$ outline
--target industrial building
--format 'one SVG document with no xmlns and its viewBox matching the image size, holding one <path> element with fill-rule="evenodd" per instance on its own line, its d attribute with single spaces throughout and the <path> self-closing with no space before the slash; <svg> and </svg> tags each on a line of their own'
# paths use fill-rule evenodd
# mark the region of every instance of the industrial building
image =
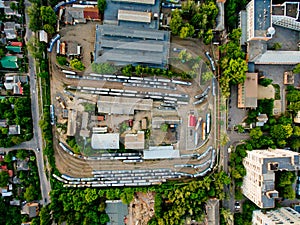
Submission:
<svg viewBox="0 0 300 225">
<path fill-rule="evenodd" d="M 139 131 L 135 134 L 125 134 L 125 142 L 124 140 L 125 149 L 141 150 L 144 149 L 145 145 L 144 131 Z"/>
<path fill-rule="evenodd" d="M 252 224 L 255 225 L 266 225 L 264 224 L 273 225 L 281 224 L 284 225 L 300 225 L 300 213 L 289 207 L 283 207 L 275 210 L 268 211 L 262 212 L 261 210 L 257 210 L 253 211 L 252 220 Z"/>
<path fill-rule="evenodd" d="M 179 150 L 174 150 L 173 146 L 151 146 L 150 145 L 149 150 L 144 150 L 143 153 L 143 159 L 147 160 L 158 159 L 165 159 L 180 158 L 180 154 Z"/>
<path fill-rule="evenodd" d="M 97 25 L 96 28 L 95 55 L 95 63 L 113 62 L 116 65 L 126 65 L 131 64 L 135 65 L 139 64 L 153 67 L 164 68 L 168 66 L 169 43 L 170 39 L 170 33 L 167 31 L 152 30 L 140 28 L 130 28 L 130 33 L 127 27 L 107 25 Z"/>
<path fill-rule="evenodd" d="M 99 114 L 105 114 L 130 115 L 134 115 L 134 110 L 151 111 L 152 109 L 153 103 L 152 99 L 129 98 L 123 97 L 103 96 L 99 96 L 99 99 L 97 103 L 98 111 Z"/>
<path fill-rule="evenodd" d="M 275 199 L 279 197 L 278 192 L 275 188 L 275 171 L 284 170 L 288 171 L 292 171 L 296 170 L 300 168 L 300 160 L 299 153 L 281 149 L 269 149 L 265 150 L 255 150 L 247 152 L 247 157 L 243 159 L 243 164 L 246 170 L 246 175 L 243 180 L 242 191 L 245 196 L 254 203 L 260 208 L 275 208 Z"/>
</svg>

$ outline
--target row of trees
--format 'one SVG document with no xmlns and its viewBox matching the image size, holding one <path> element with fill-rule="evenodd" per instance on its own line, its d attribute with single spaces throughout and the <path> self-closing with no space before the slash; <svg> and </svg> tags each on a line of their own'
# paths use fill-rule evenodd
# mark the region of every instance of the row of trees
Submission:
<svg viewBox="0 0 300 225">
<path fill-rule="evenodd" d="M 56 14 L 55 13 L 51 6 L 40 6 L 40 2 L 38 0 L 37 2 L 33 2 L 32 5 L 27 8 L 27 12 L 28 14 L 30 19 L 29 26 L 30 29 L 35 32 L 39 30 L 44 30 L 50 35 L 54 34 L 55 32 L 55 27 L 57 20 Z"/>
<path fill-rule="evenodd" d="M 205 213 L 204 203 L 211 197 L 215 197 L 219 199 L 225 199 L 225 194 L 223 190 L 224 186 L 230 184 L 230 179 L 222 170 L 221 172 L 212 174 L 211 176 L 207 176 L 199 180 L 194 180 L 187 183 L 177 184 L 164 184 L 156 189 L 155 206 L 155 217 L 150 220 L 149 224 L 153 225 L 160 224 L 158 225 L 167 224 L 183 224 L 187 218 L 191 218 L 192 220 L 201 221 L 203 220 Z"/>
<path fill-rule="evenodd" d="M 207 44 L 211 43 L 213 36 L 212 29 L 214 28 L 217 15 L 218 15 L 218 8 L 215 3 L 215 2 L 210 0 L 205 2 L 198 4 L 193 0 L 187 0 L 189 1 L 182 2 L 182 6 L 181 10 L 176 9 L 172 13 L 172 17 L 170 23 L 170 27 L 173 34 L 178 35 L 182 38 L 191 37 L 196 33 L 197 33 L 198 38 L 203 38 L 204 43 Z"/>
<path fill-rule="evenodd" d="M 246 72 L 248 68 L 245 58 L 245 54 L 242 50 L 239 43 L 241 35 L 241 29 L 234 29 L 229 36 L 229 40 L 225 45 L 220 46 L 221 56 L 220 63 L 219 65 L 221 69 L 222 73 L 219 79 L 219 83 L 222 93 L 223 97 L 228 98 L 230 94 L 230 85 L 240 84 L 244 82 L 246 78 Z"/>
</svg>

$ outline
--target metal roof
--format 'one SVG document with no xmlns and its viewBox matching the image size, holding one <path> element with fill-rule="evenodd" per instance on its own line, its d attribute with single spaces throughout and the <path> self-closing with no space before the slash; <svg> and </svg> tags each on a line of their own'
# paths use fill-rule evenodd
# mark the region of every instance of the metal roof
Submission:
<svg viewBox="0 0 300 225">
<path fill-rule="evenodd" d="M 158 52 L 163 52 L 164 48 L 164 47 L 163 43 L 157 43 L 153 41 L 149 42 L 144 41 L 132 42 L 115 40 L 111 40 L 103 39 L 101 43 L 102 48 L 108 48 L 123 49 L 136 50 Z"/>
<path fill-rule="evenodd" d="M 179 150 L 175 150 L 174 151 L 173 146 L 151 146 L 150 145 L 149 150 L 144 150 L 143 153 L 143 158 L 147 160 L 148 159 L 164 159 L 179 158 L 180 156 Z"/>
<path fill-rule="evenodd" d="M 300 51 L 273 51 L 269 50 L 257 57 L 253 60 L 255 63 L 256 64 L 260 64 L 265 65 L 269 64 L 286 65 L 295 65 L 299 63 L 300 63 Z"/>
<path fill-rule="evenodd" d="M 147 4 L 153 5 L 155 4 L 155 0 L 113 0 L 111 1 L 121 2 L 132 3 Z"/>
<path fill-rule="evenodd" d="M 152 109 L 153 101 L 152 99 L 129 98 L 123 97 L 101 96 L 100 96 L 97 104 L 98 108 L 98 112 L 101 113 L 125 115 L 132 115 L 134 114 L 134 110 L 140 110 L 149 111 Z"/>
<path fill-rule="evenodd" d="M 136 22 L 150 23 L 151 21 L 151 13 L 149 12 L 134 11 L 130 10 L 118 10 L 118 20 L 120 20 Z"/>
</svg>

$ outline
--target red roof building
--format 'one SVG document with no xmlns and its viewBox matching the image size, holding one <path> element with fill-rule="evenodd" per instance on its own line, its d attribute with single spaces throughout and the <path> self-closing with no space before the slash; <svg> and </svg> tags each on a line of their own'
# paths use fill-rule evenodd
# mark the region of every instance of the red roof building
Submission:
<svg viewBox="0 0 300 225">
<path fill-rule="evenodd" d="M 11 46 L 15 46 L 22 47 L 23 46 L 22 42 L 11 42 L 10 44 Z"/>
<path fill-rule="evenodd" d="M 9 177 L 13 177 L 13 170 L 8 170 Z"/>
<path fill-rule="evenodd" d="M 196 119 L 195 115 L 190 115 L 189 118 L 189 127 L 195 127 L 197 122 Z"/>
<path fill-rule="evenodd" d="M 85 19 L 92 20 L 99 20 L 99 11 L 97 7 L 92 7 L 94 8 L 89 7 L 85 7 L 83 12 L 84 16 Z"/>
</svg>

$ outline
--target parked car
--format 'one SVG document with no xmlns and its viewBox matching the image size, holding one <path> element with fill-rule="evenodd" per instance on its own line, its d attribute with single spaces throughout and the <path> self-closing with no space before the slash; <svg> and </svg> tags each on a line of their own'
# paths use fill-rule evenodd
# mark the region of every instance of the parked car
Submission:
<svg viewBox="0 0 300 225">
<path fill-rule="evenodd" d="M 237 200 L 235 203 L 235 210 L 238 211 L 240 210 L 240 204 Z"/>
</svg>

